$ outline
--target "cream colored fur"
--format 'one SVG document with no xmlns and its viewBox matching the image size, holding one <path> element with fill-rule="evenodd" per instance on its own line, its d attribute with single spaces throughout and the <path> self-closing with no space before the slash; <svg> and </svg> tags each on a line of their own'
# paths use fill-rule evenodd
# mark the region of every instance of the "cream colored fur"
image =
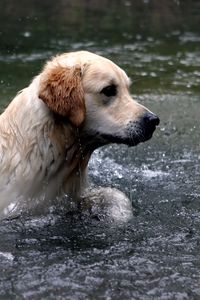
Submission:
<svg viewBox="0 0 200 300">
<path fill-rule="evenodd" d="M 106 58 L 84 51 L 60 55 L 48 62 L 43 71 L 33 80 L 29 86 L 18 93 L 0 117 L 0 215 L 4 215 L 10 210 L 20 207 L 21 201 L 50 201 L 65 193 L 73 197 L 78 197 L 85 185 L 86 179 L 87 165 L 91 154 L 95 148 L 101 145 L 101 140 L 95 141 L 97 135 L 102 134 L 116 135 L 123 139 L 127 135 L 126 130 L 127 124 L 131 121 L 136 121 L 148 110 L 133 100 L 129 93 L 130 80 L 122 69 Z M 76 70 L 76 83 L 80 79 L 84 100 L 80 94 L 76 96 L 75 87 L 68 97 L 73 94 L 73 103 L 63 95 L 63 103 L 58 105 L 62 111 L 64 103 L 70 104 L 69 108 L 63 110 L 63 114 L 54 110 L 49 104 L 48 94 L 57 82 L 59 90 L 57 96 L 58 101 L 64 87 L 68 91 L 68 86 L 59 86 L 72 84 L 73 78 L 66 82 L 53 77 L 52 82 L 46 82 L 52 72 L 56 73 L 57 67 L 65 71 Z M 105 86 L 115 84 L 118 88 L 118 93 L 109 104 L 104 103 L 107 101 L 101 91 Z M 80 99 L 79 108 L 76 113 L 76 97 Z M 56 105 L 52 93 L 51 97 L 52 105 Z M 103 141 L 103 145 L 110 141 Z M 94 132 L 98 132 L 95 137 Z"/>
</svg>

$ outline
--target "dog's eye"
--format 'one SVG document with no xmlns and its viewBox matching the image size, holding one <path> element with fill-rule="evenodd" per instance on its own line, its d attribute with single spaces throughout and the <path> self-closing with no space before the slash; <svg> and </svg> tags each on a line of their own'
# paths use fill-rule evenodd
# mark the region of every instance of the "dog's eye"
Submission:
<svg viewBox="0 0 200 300">
<path fill-rule="evenodd" d="M 110 85 L 102 89 L 100 93 L 101 93 L 108 97 L 116 96 L 117 92 L 117 88 L 116 85 L 112 84 L 114 85 Z"/>
</svg>

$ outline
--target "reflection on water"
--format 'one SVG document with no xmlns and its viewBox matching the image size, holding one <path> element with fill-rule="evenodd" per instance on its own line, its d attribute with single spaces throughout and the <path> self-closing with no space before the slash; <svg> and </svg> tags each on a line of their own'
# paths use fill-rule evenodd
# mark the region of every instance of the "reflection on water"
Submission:
<svg viewBox="0 0 200 300">
<path fill-rule="evenodd" d="M 122 43 L 133 40 L 166 35 L 171 32 L 175 38 L 181 31 L 199 33 L 199 3 L 194 0 L 179 1 L 173 0 L 164 0 L 158 1 L 154 0 L 140 1 L 127 1 L 121 0 L 117 1 L 102 0 L 101 2 L 97 0 L 88 1 L 76 0 L 71 0 L 65 1 L 61 0 L 57 0 L 56 4 L 53 0 L 48 1 L 30 0 L 28 7 L 26 1 L 22 0 L 18 6 L 14 0 L 1 0 L 1 16 L 0 21 L 1 27 L 1 47 L 3 51 L 17 52 L 23 49 L 27 52 L 31 51 L 33 48 L 49 50 L 49 40 L 53 39 L 56 41 L 65 38 L 68 44 L 95 41 L 101 44 L 106 42 L 110 44 Z"/>
<path fill-rule="evenodd" d="M 132 90 L 134 97 L 160 116 L 161 123 L 152 140 L 135 148 L 114 145 L 103 148 L 94 153 L 89 166 L 89 176 L 94 185 L 109 186 L 118 188 L 126 193 L 132 201 L 136 212 L 135 217 L 123 226 L 104 220 L 78 215 L 65 216 L 60 212 L 53 212 L 38 218 L 28 217 L 2 221 L 0 227 L 0 299 L 184 299 L 198 299 L 200 295 L 199 280 L 200 276 L 199 247 L 200 212 L 199 208 L 200 192 L 199 184 L 200 176 L 199 126 L 200 46 L 199 18 L 200 4 L 196 1 L 153 1 L 78 1 L 29 1 L 29 7 L 24 0 L 19 5 L 13 0 L 0 2 L 0 109 L 2 110 L 18 90 L 26 86 L 39 71 L 45 60 L 59 52 L 83 49 L 93 51 L 111 58 L 126 70 L 133 82 Z"/>
<path fill-rule="evenodd" d="M 44 61 L 53 55 L 63 52 L 84 49 L 94 51 L 112 58 L 124 68 L 132 78 L 134 83 L 134 92 L 138 93 L 149 92 L 177 91 L 190 92 L 199 92 L 200 69 L 199 22 L 200 4 L 196 1 L 182 1 L 168 0 L 156 1 L 152 0 L 144 1 L 100 1 L 66 1 L 58 0 L 56 4 L 52 1 L 29 1 L 29 7 L 24 0 L 18 6 L 14 0 L 1 1 L 0 20 L 0 70 L 4 70 L 0 75 L 1 95 L 8 100 L 16 91 L 27 85 L 32 77 L 39 72 Z M 15 70 L 13 75 L 13 65 Z"/>
</svg>

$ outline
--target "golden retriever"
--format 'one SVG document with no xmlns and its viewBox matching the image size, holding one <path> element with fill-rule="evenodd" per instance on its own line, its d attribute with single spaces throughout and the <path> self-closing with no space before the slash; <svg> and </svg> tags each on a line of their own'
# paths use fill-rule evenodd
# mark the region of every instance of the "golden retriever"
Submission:
<svg viewBox="0 0 200 300">
<path fill-rule="evenodd" d="M 147 109 L 132 99 L 129 90 L 131 82 L 125 72 L 110 60 L 98 55 L 85 51 L 78 51 L 57 56 L 47 63 L 41 73 L 35 77 L 28 87 L 19 92 L 0 117 L 0 214 L 6 213 L 15 209 L 20 199 L 35 201 L 41 198 L 46 201 L 56 198 L 64 193 L 76 199 L 81 194 L 86 182 L 86 174 L 88 162 L 93 151 L 100 146 L 112 143 L 121 143 L 133 146 L 150 139 L 156 127 L 159 123 L 159 118 Z"/>
</svg>

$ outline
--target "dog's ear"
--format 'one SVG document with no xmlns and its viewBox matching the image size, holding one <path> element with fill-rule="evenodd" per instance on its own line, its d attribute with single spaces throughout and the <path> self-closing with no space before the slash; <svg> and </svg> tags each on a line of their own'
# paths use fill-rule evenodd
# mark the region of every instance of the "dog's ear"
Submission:
<svg viewBox="0 0 200 300">
<path fill-rule="evenodd" d="M 50 68 L 46 68 L 41 75 L 41 78 L 39 92 L 39 98 L 43 100 L 49 108 L 51 110 L 55 113 L 61 116 L 69 119 L 69 120 L 74 126 L 79 127 L 83 122 L 85 118 L 86 110 L 85 108 L 84 93 L 81 81 L 81 71 L 80 67 L 65 67 L 57 65 Z"/>
</svg>

